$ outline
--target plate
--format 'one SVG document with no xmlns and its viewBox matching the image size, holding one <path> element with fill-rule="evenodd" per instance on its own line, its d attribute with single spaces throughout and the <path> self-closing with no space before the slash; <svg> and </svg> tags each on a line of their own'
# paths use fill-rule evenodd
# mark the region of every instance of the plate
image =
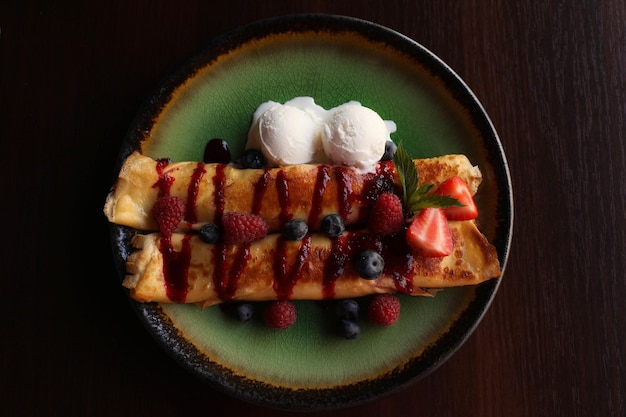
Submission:
<svg viewBox="0 0 626 417">
<path fill-rule="evenodd" d="M 310 96 L 327 109 L 355 99 L 398 125 L 392 139 L 402 143 L 414 158 L 464 152 L 481 169 L 485 178 L 476 197 L 480 212 L 479 222 L 484 233 L 496 247 L 504 271 L 509 249 L 513 218 L 510 179 L 506 160 L 499 138 L 484 109 L 465 83 L 442 61 L 418 43 L 388 28 L 355 18 L 327 15 L 296 15 L 265 20 L 245 26 L 214 40 L 207 48 L 165 81 L 137 115 L 120 152 L 119 164 L 134 149 L 154 158 L 201 161 L 207 140 L 217 137 L 227 140 L 235 157 L 242 153 L 253 112 L 260 103 L 270 100 L 282 102 L 298 96 Z M 402 314 L 394 326 L 378 327 L 362 322 L 362 332 L 356 340 L 344 340 L 333 333 L 324 302 L 297 301 L 298 321 L 288 330 L 271 330 L 257 320 L 239 324 L 219 307 L 202 309 L 194 305 L 140 303 L 130 300 L 143 323 L 167 352 L 184 367 L 212 387 L 246 401 L 270 407 L 297 410 L 323 410 L 353 406 L 369 402 L 403 388 L 430 373 L 454 353 L 471 334 L 489 306 L 502 279 L 471 287 L 448 289 L 431 298 L 401 296 Z M 122 278 L 132 229 L 110 226 L 119 274 Z"/>
</svg>

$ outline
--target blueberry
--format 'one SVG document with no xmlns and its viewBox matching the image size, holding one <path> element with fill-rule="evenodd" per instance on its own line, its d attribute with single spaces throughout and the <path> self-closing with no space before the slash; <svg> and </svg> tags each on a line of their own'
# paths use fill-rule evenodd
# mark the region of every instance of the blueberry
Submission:
<svg viewBox="0 0 626 417">
<path fill-rule="evenodd" d="M 381 157 L 381 161 L 387 161 L 392 160 L 397 150 L 397 145 L 392 141 L 387 141 L 385 144 L 385 150 L 383 156 Z"/>
<path fill-rule="evenodd" d="M 253 317 L 254 313 L 254 305 L 251 303 L 239 303 L 235 305 L 235 316 L 239 322 L 245 322 L 249 320 Z"/>
<path fill-rule="evenodd" d="M 358 337 L 360 333 L 360 327 L 355 321 L 343 319 L 338 322 L 337 328 L 339 335 L 345 338 L 350 340 L 354 339 Z"/>
<path fill-rule="evenodd" d="M 305 221 L 299 220 L 291 220 L 283 225 L 282 229 L 282 233 L 285 239 L 295 241 L 302 240 L 308 232 L 308 227 Z"/>
<path fill-rule="evenodd" d="M 351 320 L 356 320 L 359 314 L 359 306 L 357 302 L 353 299 L 344 299 L 336 302 L 335 307 L 335 312 L 338 317 L 342 319 Z"/>
<path fill-rule="evenodd" d="M 329 214 L 322 219 L 321 224 L 321 230 L 325 233 L 330 237 L 334 238 L 342 234 L 345 230 L 345 225 L 342 217 L 336 214 Z"/>
<path fill-rule="evenodd" d="M 381 274 L 384 268 L 384 260 L 380 254 L 372 250 L 366 250 L 357 255 L 354 261 L 354 267 L 361 277 L 367 279 L 375 279 Z"/>
<path fill-rule="evenodd" d="M 206 243 L 215 243 L 219 240 L 220 236 L 219 228 L 216 224 L 208 223 L 201 226 L 199 230 L 199 235 L 200 239 Z"/>
<path fill-rule="evenodd" d="M 265 158 L 260 150 L 256 149 L 245 149 L 241 162 L 244 168 L 257 169 L 263 168 L 266 165 Z"/>
</svg>

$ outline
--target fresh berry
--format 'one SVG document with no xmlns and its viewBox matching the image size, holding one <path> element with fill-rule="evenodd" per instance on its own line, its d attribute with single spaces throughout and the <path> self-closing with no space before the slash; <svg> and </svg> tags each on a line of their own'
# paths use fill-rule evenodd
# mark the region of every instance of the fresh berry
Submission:
<svg viewBox="0 0 626 417">
<path fill-rule="evenodd" d="M 301 240 L 305 237 L 308 232 L 308 226 L 306 222 L 298 219 L 289 221 L 282 226 L 282 234 L 284 238 L 288 240 L 297 241 Z"/>
<path fill-rule="evenodd" d="M 261 239 L 267 235 L 268 230 L 268 226 L 264 219 L 257 215 L 234 212 L 224 213 L 222 218 L 223 232 L 223 239 L 226 244 L 241 244 L 250 242 Z"/>
<path fill-rule="evenodd" d="M 427 257 L 439 257 L 446 256 L 452 253 L 453 245 L 450 230 L 445 213 L 443 209 L 435 208 L 426 208 L 421 211 L 413 220 L 406 233 L 406 239 L 409 246 L 419 255 Z"/>
<path fill-rule="evenodd" d="M 358 274 L 363 278 L 372 280 L 377 278 L 382 272 L 384 268 L 384 260 L 378 252 L 371 250 L 366 250 L 357 255 L 354 260 L 354 266 Z"/>
<path fill-rule="evenodd" d="M 392 193 L 383 193 L 378 198 L 374 204 L 370 214 L 368 226 L 371 231 L 377 234 L 383 235 L 390 235 L 400 231 L 404 223 L 404 214 L 401 200 L 398 196 Z"/>
<path fill-rule="evenodd" d="M 218 163 L 227 164 L 231 162 L 231 155 L 228 143 L 222 139 L 216 138 L 211 140 L 206 144 L 205 148 L 203 161 L 206 163 Z"/>
<path fill-rule="evenodd" d="M 367 310 L 367 317 L 369 321 L 377 325 L 388 326 L 394 324 L 398 319 L 400 312 L 400 302 L 399 298 L 391 294 L 377 294 L 372 299 Z"/>
<path fill-rule="evenodd" d="M 332 238 L 338 237 L 340 235 L 345 231 L 345 224 L 341 216 L 337 214 L 329 214 L 324 217 L 321 222 L 321 230 L 327 235 Z"/>
<path fill-rule="evenodd" d="M 383 156 L 381 157 L 381 161 L 388 161 L 392 160 L 397 150 L 397 146 L 394 142 L 389 140 L 385 144 L 385 150 Z"/>
<path fill-rule="evenodd" d="M 266 163 L 265 158 L 261 151 L 257 149 L 251 149 L 253 148 L 245 150 L 241 160 L 241 163 L 244 168 L 257 169 L 263 168 Z"/>
<path fill-rule="evenodd" d="M 297 316 L 296 308 L 293 303 L 287 300 L 280 301 L 275 301 L 268 304 L 263 312 L 263 319 L 266 325 L 269 327 L 277 329 L 286 329 L 295 323 Z"/>
<path fill-rule="evenodd" d="M 255 309 L 253 303 L 246 302 L 244 303 L 236 303 L 234 311 L 236 319 L 241 322 L 245 322 L 249 320 L 253 317 Z"/>
<path fill-rule="evenodd" d="M 163 196 L 165 197 L 158 198 L 151 210 L 151 214 L 155 219 L 161 232 L 166 235 L 170 235 L 178 226 L 178 225 L 183 218 L 185 210 L 185 206 L 183 202 L 179 197 L 173 196 Z"/>
<path fill-rule="evenodd" d="M 468 220 L 475 219 L 478 215 L 478 210 L 475 203 L 468 185 L 464 180 L 457 176 L 454 176 L 442 183 L 434 193 L 438 195 L 446 195 L 458 200 L 463 206 L 451 206 L 444 209 L 447 218 L 451 220 Z"/>
<path fill-rule="evenodd" d="M 337 324 L 337 330 L 339 335 L 345 339 L 352 340 L 358 337 L 360 333 L 360 327 L 355 321 L 344 319 L 340 319 Z"/>
<path fill-rule="evenodd" d="M 335 312 L 338 317 L 342 319 L 351 320 L 357 320 L 359 313 L 359 306 L 357 302 L 353 299 L 343 299 L 336 302 L 335 307 Z"/>
<path fill-rule="evenodd" d="M 219 227 L 213 223 L 208 223 L 201 226 L 198 232 L 201 240 L 206 243 L 215 243 L 219 241 L 220 235 Z"/>
</svg>

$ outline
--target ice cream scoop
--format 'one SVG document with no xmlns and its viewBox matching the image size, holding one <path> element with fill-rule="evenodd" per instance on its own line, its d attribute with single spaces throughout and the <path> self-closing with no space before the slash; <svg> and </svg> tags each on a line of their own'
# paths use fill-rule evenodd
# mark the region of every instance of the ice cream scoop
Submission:
<svg viewBox="0 0 626 417">
<path fill-rule="evenodd" d="M 289 101 L 284 104 L 277 103 L 272 101 L 264 103 L 258 108 L 253 117 L 253 123 L 248 135 L 248 143 L 246 148 L 256 148 L 261 150 L 269 164 L 274 166 L 283 165 L 291 165 L 309 163 L 319 158 L 319 153 L 322 149 L 321 142 L 321 121 L 325 113 L 324 109 L 314 104 L 313 99 L 304 97 Z"/>
<path fill-rule="evenodd" d="M 254 113 L 246 147 L 260 149 L 270 166 L 291 165 L 309 163 L 331 163 L 354 167 L 362 171 L 370 171 L 381 158 L 385 150 L 385 143 L 390 140 L 390 134 L 396 131 L 396 124 L 391 121 L 385 121 L 374 111 L 355 101 L 348 102 L 330 110 L 326 110 L 315 103 L 312 97 L 297 97 L 282 104 L 271 101 L 261 104 Z"/>
<path fill-rule="evenodd" d="M 385 151 L 385 143 L 390 140 L 390 134 L 396 131 L 395 123 L 383 120 L 376 112 L 355 102 L 350 102 L 329 110 L 329 116 L 322 130 L 322 144 L 326 155 L 332 163 L 355 167 L 362 171 L 369 171 L 381 158 Z"/>
</svg>

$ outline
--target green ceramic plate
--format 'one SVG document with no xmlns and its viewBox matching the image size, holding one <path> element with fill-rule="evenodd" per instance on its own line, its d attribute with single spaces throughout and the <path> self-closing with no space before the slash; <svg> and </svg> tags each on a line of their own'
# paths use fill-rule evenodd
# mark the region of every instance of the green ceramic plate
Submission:
<svg viewBox="0 0 626 417">
<path fill-rule="evenodd" d="M 393 139 L 404 144 L 414 158 L 462 152 L 481 168 L 485 178 L 477 197 L 482 230 L 497 247 L 503 270 L 508 256 L 512 224 L 512 199 L 508 169 L 498 136 L 479 102 L 457 75 L 432 53 L 403 35 L 372 23 L 345 17 L 321 15 L 300 15 L 261 21 L 221 37 L 164 83 L 139 114 L 120 155 L 120 162 L 135 148 L 154 158 L 168 157 L 174 160 L 202 160 L 205 143 L 216 136 L 227 140 L 235 157 L 242 152 L 253 111 L 266 100 L 282 102 L 298 96 L 310 96 L 327 109 L 350 100 L 357 100 L 398 124 Z M 194 374 L 223 391 L 240 398 L 268 406 L 292 409 L 329 409 L 360 404 L 395 391 L 427 374 L 446 360 L 469 336 L 490 304 L 501 280 L 493 280 L 480 286 L 446 290 L 431 299 L 402 297 L 402 316 L 394 326 L 380 328 L 362 321 L 361 336 L 348 342 L 332 332 L 332 315 L 322 302 L 297 301 L 298 319 L 295 325 L 284 331 L 267 329 L 258 319 L 240 324 L 218 307 L 201 309 L 193 305 L 166 305 L 133 303 L 143 322 L 172 356 Z M 112 226 L 113 239 L 121 276 L 132 230 Z"/>
</svg>

